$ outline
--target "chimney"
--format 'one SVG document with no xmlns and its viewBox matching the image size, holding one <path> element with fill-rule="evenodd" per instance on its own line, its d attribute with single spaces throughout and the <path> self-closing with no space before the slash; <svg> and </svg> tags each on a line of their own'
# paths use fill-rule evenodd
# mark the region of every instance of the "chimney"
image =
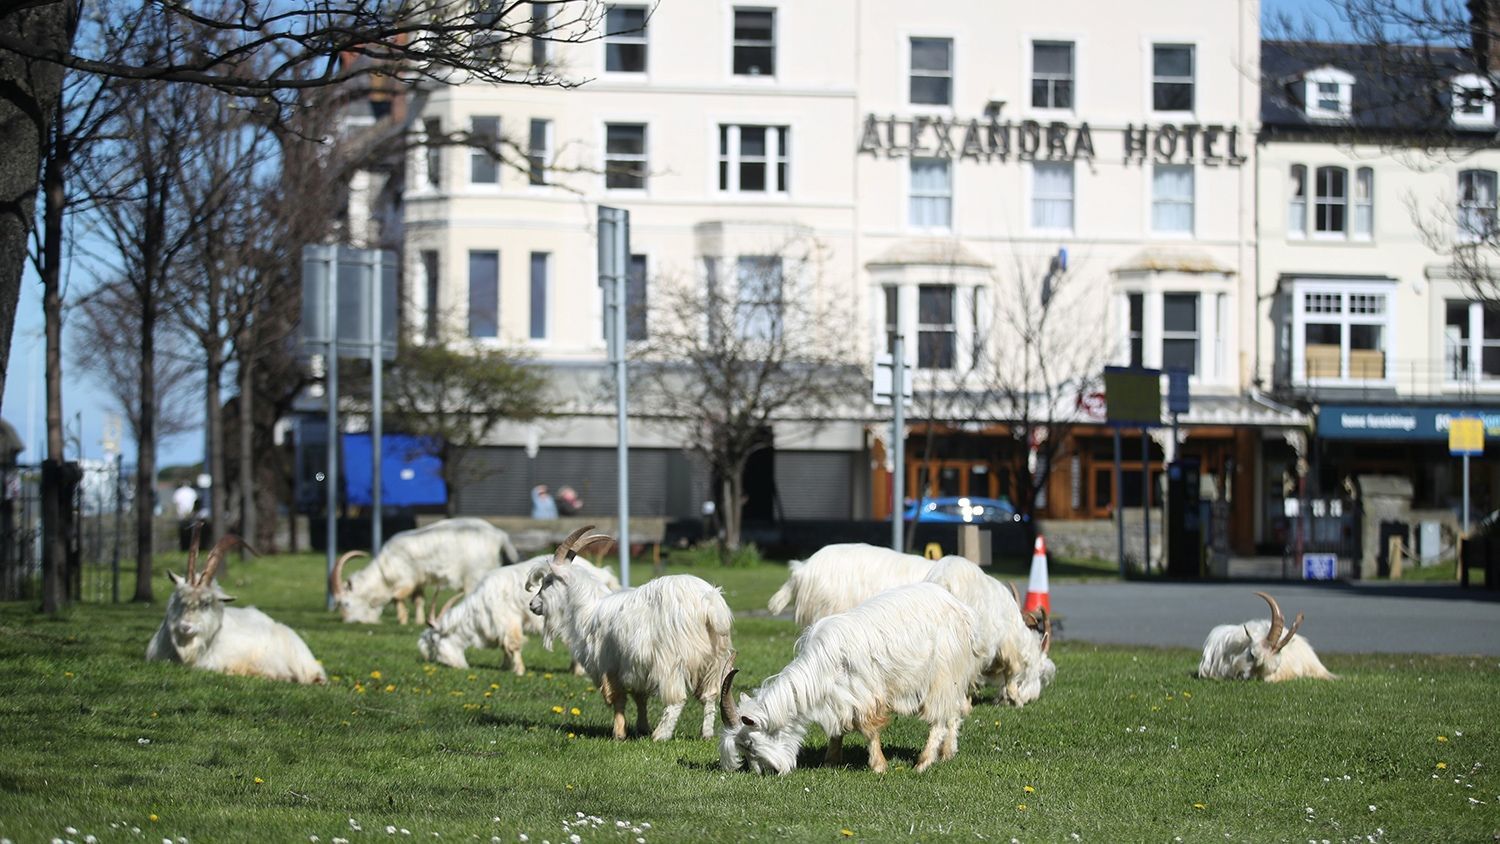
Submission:
<svg viewBox="0 0 1500 844">
<path fill-rule="evenodd" d="M 1500 70 L 1500 0 L 1468 0 L 1467 5 L 1470 15 L 1471 49 L 1476 66 L 1485 72 L 1493 74 Z"/>
</svg>

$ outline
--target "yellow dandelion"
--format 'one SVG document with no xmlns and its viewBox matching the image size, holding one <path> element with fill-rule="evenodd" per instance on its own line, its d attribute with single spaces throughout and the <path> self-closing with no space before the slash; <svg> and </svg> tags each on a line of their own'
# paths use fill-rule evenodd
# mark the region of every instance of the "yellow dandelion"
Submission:
<svg viewBox="0 0 1500 844">
<path fill-rule="evenodd" d="M 1190 699 L 1193 695 L 1189 692 L 1185 691 L 1181 695 L 1186 699 Z"/>
<path fill-rule="evenodd" d="M 361 694 L 365 693 L 366 689 L 362 684 L 357 683 L 354 688 L 356 693 Z"/>
<path fill-rule="evenodd" d="M 1029 794 L 1035 792 L 1034 786 L 1029 785 L 1025 785 L 1023 789 L 1024 792 Z"/>
<path fill-rule="evenodd" d="M 1017 811 L 1026 811 L 1028 807 L 1024 804 L 1017 804 Z"/>
<path fill-rule="evenodd" d="M 840 829 L 840 834 L 845 837 L 852 837 L 854 834 L 852 830 L 846 828 Z"/>
<path fill-rule="evenodd" d="M 63 675 L 66 678 L 72 678 L 75 676 L 74 672 L 69 671 L 65 671 Z"/>
<path fill-rule="evenodd" d="M 264 780 L 260 777 L 256 776 L 253 780 L 255 784 L 263 784 Z"/>
<path fill-rule="evenodd" d="M 564 710 L 561 706 L 555 705 L 550 710 L 555 714 L 562 714 Z"/>
<path fill-rule="evenodd" d="M 571 784 L 566 784 L 566 790 L 570 790 L 568 791 L 574 790 L 574 786 Z"/>
<path fill-rule="evenodd" d="M 157 822 L 159 819 L 159 815 L 152 813 L 148 815 L 149 821 L 153 822 Z"/>
<path fill-rule="evenodd" d="M 1440 770 L 1446 769 L 1447 766 L 1445 762 L 1438 762 L 1435 767 Z"/>
<path fill-rule="evenodd" d="M 498 683 L 491 683 L 489 687 L 492 690 L 498 690 L 500 687 Z"/>
<path fill-rule="evenodd" d="M 1439 743 L 1445 743 L 1448 741 L 1447 736 L 1443 735 L 1436 736 Z"/>
<path fill-rule="evenodd" d="M 465 692 L 461 690 L 454 690 L 450 692 L 450 696 L 459 697 L 464 696 Z"/>
<path fill-rule="evenodd" d="M 483 696 L 486 698 L 492 698 L 493 694 L 494 693 L 490 691 L 486 691 Z"/>
<path fill-rule="evenodd" d="M 576 738 L 576 734 L 572 732 L 567 733 L 567 738 L 571 740 Z"/>
<path fill-rule="evenodd" d="M 150 713 L 150 717 L 153 718 L 157 718 L 158 716 L 158 712 L 154 711 Z"/>
<path fill-rule="evenodd" d="M 387 693 L 391 693 L 395 692 L 397 687 L 393 684 L 387 684 L 383 690 Z"/>
<path fill-rule="evenodd" d="M 1200 810 L 1206 809 L 1206 804 L 1200 802 L 1196 802 L 1193 804 L 1193 808 Z"/>
<path fill-rule="evenodd" d="M 999 727 L 1000 725 L 1000 721 L 998 720 L 993 721 L 995 727 Z"/>
<path fill-rule="evenodd" d="M 342 727 L 347 727 L 351 726 L 350 722 L 346 720 L 344 720 L 340 722 Z"/>
<path fill-rule="evenodd" d="M 576 716 L 581 715 L 581 710 L 577 707 L 572 707 L 569 711 L 571 715 Z"/>
<path fill-rule="evenodd" d="M 377 680 L 382 679 L 382 673 L 378 670 L 374 670 L 370 672 L 370 678 Z"/>
<path fill-rule="evenodd" d="M 553 675 L 550 673 L 544 673 L 543 675 L 543 679 L 548 680 L 549 680 L 553 679 Z"/>
<path fill-rule="evenodd" d="M 1155 712 L 1160 711 L 1160 707 L 1158 706 L 1151 706 L 1151 711 Z"/>
<path fill-rule="evenodd" d="M 467 676 L 467 681 L 473 682 L 477 680 L 477 675 L 471 674 Z"/>
</svg>

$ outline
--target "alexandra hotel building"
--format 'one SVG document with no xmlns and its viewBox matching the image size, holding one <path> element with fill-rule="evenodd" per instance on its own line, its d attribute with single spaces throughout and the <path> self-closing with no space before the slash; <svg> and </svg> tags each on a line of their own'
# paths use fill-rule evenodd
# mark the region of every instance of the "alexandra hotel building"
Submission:
<svg viewBox="0 0 1500 844">
<path fill-rule="evenodd" d="M 590 508 L 613 509 L 614 413 L 599 382 L 605 367 L 592 219 L 598 204 L 628 208 L 632 219 L 632 335 L 651 332 L 653 294 L 667 286 L 776 277 L 793 245 L 817 244 L 819 290 L 854 303 L 856 317 L 828 330 L 858 333 L 867 359 L 904 335 L 920 389 L 960 390 L 979 349 L 1020 345 L 1005 310 L 1066 252 L 1066 319 L 1093 362 L 1188 369 L 1193 397 L 1180 444 L 1159 433 L 1144 451 L 1135 437 L 1125 458 L 1127 505 L 1139 505 L 1139 479 L 1178 449 L 1197 455 L 1223 495 L 1259 502 L 1234 509 L 1233 542 L 1246 547 L 1262 538 L 1275 468 L 1263 467 L 1262 452 L 1308 422 L 1302 409 L 1264 398 L 1254 378 L 1272 374 L 1275 331 L 1255 325 L 1269 290 L 1256 264 L 1256 213 L 1287 208 L 1287 197 L 1256 202 L 1261 101 L 1259 5 L 1253 2 L 965 3 L 928 6 L 885 0 L 843 0 L 815 4 L 711 2 L 604 6 L 606 37 L 587 43 L 525 46 L 540 65 L 588 83 L 572 90 L 467 83 L 433 90 L 420 118 L 429 133 L 465 130 L 501 138 L 523 167 L 507 167 L 459 147 L 418 150 L 407 163 L 404 211 L 408 323 L 435 334 L 442 324 L 473 342 L 523 345 L 553 370 L 570 412 L 537 425 L 505 427 L 483 453 L 497 471 L 455 495 L 461 512 L 524 513 L 531 483 L 589 483 Z M 946 494 L 1005 495 L 1011 441 L 1003 418 L 943 426 L 931 460 L 909 446 L 907 466 L 889 466 L 886 410 L 862 404 L 816 432 L 790 419 L 772 432 L 774 448 L 752 468 L 750 516 L 861 518 L 888 515 L 890 471 L 905 471 L 908 488 Z M 1113 511 L 1111 442 L 1096 395 L 1082 389 L 1067 410 L 1078 423 L 1054 468 L 1043 511 L 1052 518 L 1099 518 Z M 708 492 L 708 478 L 658 426 L 632 422 L 632 507 L 643 515 L 694 516 Z"/>
</svg>

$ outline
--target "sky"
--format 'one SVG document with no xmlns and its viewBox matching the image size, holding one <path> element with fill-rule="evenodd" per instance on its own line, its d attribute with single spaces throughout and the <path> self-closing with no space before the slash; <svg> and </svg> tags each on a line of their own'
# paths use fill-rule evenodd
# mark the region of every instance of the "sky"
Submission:
<svg viewBox="0 0 1500 844">
<path fill-rule="evenodd" d="M 44 364 L 40 282 L 29 266 L 22 288 L 2 407 L 3 417 L 13 425 L 27 446 L 19 458 L 23 462 L 41 461 L 45 447 Z M 67 358 L 68 338 L 65 334 L 63 405 L 67 418 L 70 458 L 79 456 L 73 441 L 81 445 L 83 458 L 103 458 L 103 439 L 107 417 L 119 411 L 95 381 L 74 371 Z M 1296 20 L 1310 19 L 1338 32 L 1336 0 L 1262 0 L 1262 20 L 1267 26 L 1282 13 Z M 203 453 L 202 417 L 200 412 L 197 422 L 201 429 L 162 440 L 159 445 L 159 463 L 163 466 L 201 461 Z M 127 439 L 122 448 L 127 462 L 133 461 L 135 448 Z M 87 279 L 73 279 L 72 290 L 85 290 L 92 285 Z"/>
</svg>

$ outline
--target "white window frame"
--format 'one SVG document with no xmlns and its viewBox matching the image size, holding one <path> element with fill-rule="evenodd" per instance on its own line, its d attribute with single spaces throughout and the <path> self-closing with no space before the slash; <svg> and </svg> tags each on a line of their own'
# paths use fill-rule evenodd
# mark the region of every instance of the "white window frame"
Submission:
<svg viewBox="0 0 1500 844">
<path fill-rule="evenodd" d="M 920 110 L 951 111 L 957 99 L 956 81 L 956 39 L 950 35 L 938 34 L 908 33 L 904 41 L 907 72 L 906 100 L 911 109 Z M 913 66 L 913 55 L 912 42 L 916 40 L 947 41 L 949 66 L 947 73 L 928 70 L 919 70 Z M 911 82 L 914 77 L 944 78 L 948 79 L 948 101 L 944 103 L 916 103 L 911 98 Z"/>
<path fill-rule="evenodd" d="M 601 35 L 600 69 L 605 76 L 623 79 L 639 79 L 649 75 L 651 66 L 650 29 L 651 7 L 645 4 L 633 3 L 607 3 L 605 7 L 604 17 L 601 21 L 601 32 L 607 32 L 607 18 L 609 10 L 616 8 L 641 10 L 644 14 L 644 26 L 641 31 L 622 34 Z M 641 45 L 644 50 L 643 68 L 639 71 L 627 70 L 611 70 L 608 66 L 608 47 L 612 45 Z"/>
<path fill-rule="evenodd" d="M 1158 293 L 1159 299 L 1158 310 L 1161 315 L 1161 322 L 1157 345 L 1158 365 L 1165 370 L 1164 352 L 1167 340 L 1191 339 L 1194 344 L 1193 367 L 1190 373 L 1190 379 L 1201 379 L 1205 374 L 1205 347 L 1207 342 L 1204 307 L 1206 292 L 1199 290 L 1163 290 Z M 1194 326 L 1193 331 L 1168 330 L 1165 325 L 1165 299 L 1170 296 L 1181 296 L 1193 298 Z"/>
<path fill-rule="evenodd" d="M 471 342 L 482 343 L 497 343 L 503 334 L 501 298 L 504 277 L 503 264 L 504 253 L 498 249 L 477 249 L 469 248 L 464 253 L 466 265 L 465 276 L 465 335 Z M 491 335 L 478 335 L 474 333 L 473 316 L 474 291 L 473 258 L 474 254 L 494 254 L 496 271 L 495 312 L 495 333 Z"/>
<path fill-rule="evenodd" d="M 738 337 L 748 342 L 777 342 L 786 328 L 785 322 L 786 290 L 788 270 L 787 262 L 781 255 L 769 254 L 742 253 L 734 257 L 734 328 Z M 746 300 L 745 291 L 746 273 L 744 267 L 745 261 L 768 261 L 774 264 L 780 288 L 774 300 Z M 764 311 L 770 335 L 752 334 L 747 330 L 751 325 L 744 318 L 743 312 L 747 307 L 757 311 Z"/>
<path fill-rule="evenodd" d="M 527 250 L 527 337 L 530 345 L 544 346 L 550 343 L 553 336 L 553 317 L 555 310 L 555 256 L 551 251 Z M 544 290 L 544 298 L 541 331 L 541 336 L 536 336 L 537 325 L 534 320 L 534 296 L 536 288 L 536 280 L 534 276 L 535 261 L 538 256 L 542 256 L 544 273 L 542 283 Z"/>
<path fill-rule="evenodd" d="M 1313 239 L 1324 240 L 1348 240 L 1352 225 L 1351 204 L 1352 184 L 1349 167 L 1340 164 L 1309 166 L 1312 183 L 1309 234 Z M 1320 231 L 1317 226 L 1318 210 L 1322 205 L 1340 205 L 1344 208 L 1343 221 L 1344 229 L 1338 230 Z M 1335 202 L 1331 194 L 1326 198 L 1321 192 L 1319 173 L 1325 169 L 1343 172 L 1344 195 Z"/>
<path fill-rule="evenodd" d="M 908 159 L 907 176 L 907 195 L 905 225 L 908 230 L 923 231 L 947 232 L 954 230 L 954 165 L 951 159 L 918 156 Z M 917 162 L 929 163 L 934 162 L 944 164 L 947 176 L 947 193 L 923 193 L 918 191 L 915 184 L 914 171 Z M 947 221 L 946 225 L 925 226 L 916 224 L 913 220 L 914 202 L 919 199 L 947 199 Z"/>
<path fill-rule="evenodd" d="M 752 84 L 761 81 L 775 81 L 782 70 L 782 58 L 780 47 L 780 33 L 783 27 L 783 10 L 776 5 L 763 3 L 749 3 L 742 5 L 731 5 L 728 17 L 728 28 L 727 39 L 729 44 L 727 73 L 730 79 L 742 83 L 750 80 Z M 735 16 L 739 11 L 754 12 L 768 12 L 772 15 L 770 44 L 772 53 L 773 72 L 767 74 L 740 74 L 735 72 L 735 48 L 739 43 L 735 36 Z"/>
<path fill-rule="evenodd" d="M 1394 386 L 1394 369 L 1392 355 L 1395 343 L 1396 282 L 1375 282 L 1357 279 L 1296 281 L 1292 288 L 1291 316 L 1292 322 L 1292 373 L 1294 383 L 1306 386 L 1343 386 L 1347 385 Z M 1310 322 L 1322 324 L 1333 323 L 1340 326 L 1340 376 L 1309 378 L 1306 373 L 1306 327 Z M 1381 327 L 1381 351 L 1384 356 L 1384 376 L 1378 379 L 1350 378 L 1350 327 L 1354 325 L 1372 325 Z M 1340 313 L 1333 315 L 1323 314 L 1309 315 L 1306 309 L 1309 296 L 1336 297 L 1340 304 Z M 1353 297 L 1378 296 L 1384 300 L 1383 313 L 1374 315 L 1350 313 Z"/>
<path fill-rule="evenodd" d="M 1358 167 L 1353 172 L 1353 177 L 1350 182 L 1348 217 L 1350 239 L 1356 241 L 1372 241 L 1375 223 L 1374 182 L 1374 170 L 1370 167 Z M 1361 226 L 1360 219 L 1362 210 L 1368 217 L 1367 225 Z M 1366 195 L 1361 199 L 1362 182 L 1367 182 L 1364 186 Z"/>
<path fill-rule="evenodd" d="M 1147 39 L 1144 52 L 1146 64 L 1144 76 L 1146 83 L 1146 102 L 1151 113 L 1159 115 L 1187 116 L 1195 114 L 1199 106 L 1202 81 L 1198 76 L 1202 64 L 1199 60 L 1200 48 L 1196 41 L 1166 37 Z M 1156 47 L 1183 47 L 1189 49 L 1192 57 L 1192 71 L 1190 77 L 1157 77 L 1155 70 L 1154 52 Z M 1188 109 L 1155 109 L 1155 87 L 1158 82 L 1167 83 L 1181 83 L 1185 78 L 1190 81 L 1192 88 L 1192 106 Z"/>
<path fill-rule="evenodd" d="M 1216 391 L 1235 387 L 1236 374 L 1228 364 L 1225 351 L 1234 341 L 1234 327 L 1228 315 L 1231 311 L 1229 293 L 1224 289 L 1230 279 L 1202 283 L 1185 283 L 1179 279 L 1149 273 L 1122 280 L 1112 291 L 1114 333 L 1112 337 L 1118 351 L 1115 359 L 1121 365 L 1131 365 L 1131 342 L 1135 334 L 1130 325 L 1130 297 L 1141 296 L 1141 357 L 1137 364 L 1152 369 L 1162 369 L 1165 340 L 1192 337 L 1195 341 L 1195 370 L 1188 380 L 1191 385 Z M 1182 295 L 1196 297 L 1195 332 L 1167 332 L 1165 328 L 1165 296 Z"/>
<path fill-rule="evenodd" d="M 1477 301 L 1444 298 L 1442 314 L 1443 372 L 1445 386 L 1451 388 L 1463 386 L 1482 389 L 1486 391 L 1500 391 L 1500 373 L 1488 376 L 1483 372 L 1483 351 L 1487 347 L 1500 349 L 1500 335 L 1490 338 L 1484 336 L 1484 319 L 1485 303 Z M 1451 341 L 1447 338 L 1447 307 L 1450 303 L 1466 305 L 1468 338 L 1460 349 L 1467 372 L 1455 374 L 1449 367 L 1449 346 Z"/>
<path fill-rule="evenodd" d="M 1356 79 L 1352 74 L 1332 66 L 1324 66 L 1307 72 L 1303 76 L 1305 113 L 1308 118 L 1316 120 L 1348 120 L 1352 115 L 1352 94 Z M 1321 102 L 1323 98 L 1319 87 L 1324 85 L 1333 86 L 1335 104 L 1333 108 L 1324 108 Z"/>
<path fill-rule="evenodd" d="M 1150 230 L 1153 237 L 1161 239 L 1193 239 L 1197 229 L 1196 208 L 1197 171 L 1193 164 L 1168 164 L 1156 162 L 1150 167 L 1148 177 L 1150 181 L 1149 188 L 1150 206 L 1149 210 Z M 1190 190 L 1185 202 L 1181 197 L 1162 197 L 1157 195 L 1156 174 L 1161 169 L 1186 170 L 1190 176 L 1189 183 Z M 1186 204 L 1189 211 L 1189 224 L 1187 230 L 1160 229 L 1156 227 L 1156 208 L 1158 204 L 1169 204 L 1180 205 Z"/>
<path fill-rule="evenodd" d="M 1475 74 L 1462 74 L 1449 79 L 1451 114 L 1453 125 L 1460 127 L 1493 129 L 1495 125 L 1496 110 L 1493 84 L 1488 78 Z M 1479 112 L 1467 112 L 1462 110 L 1464 105 L 1464 91 L 1477 91 L 1483 99 Z"/>
<path fill-rule="evenodd" d="M 552 186 L 550 169 L 553 165 L 555 121 L 549 118 L 534 117 L 528 121 L 527 156 L 527 184 L 533 188 L 547 188 Z M 544 124 L 543 143 L 541 154 L 542 182 L 536 183 L 533 168 L 537 165 L 536 152 L 531 146 L 533 124 L 539 121 Z"/>
<path fill-rule="evenodd" d="M 1456 221 L 1458 228 L 1456 237 L 1460 243 L 1473 243 L 1494 235 L 1500 228 L 1500 174 L 1495 170 L 1480 168 L 1466 168 L 1459 171 L 1456 178 L 1458 190 L 1455 203 Z M 1491 197 L 1489 205 L 1482 205 L 1476 202 L 1466 203 L 1463 199 L 1462 183 L 1465 175 L 1470 173 L 1488 176 Z M 1477 231 L 1467 225 L 1465 219 L 1465 209 L 1473 209 L 1481 212 L 1488 209 L 1492 227 L 1487 232 Z"/>
<path fill-rule="evenodd" d="M 502 182 L 502 163 L 498 158 L 487 161 L 495 167 L 495 178 L 491 181 L 477 181 L 473 178 L 475 165 L 482 161 L 490 158 L 488 152 L 475 148 L 471 148 L 468 162 L 467 183 L 472 188 L 480 190 L 495 190 L 499 188 Z M 503 122 L 501 117 L 497 115 L 484 115 L 476 114 L 469 116 L 469 131 L 471 136 L 478 134 L 474 124 L 475 119 L 493 119 L 495 123 L 494 140 L 498 148 L 503 129 Z"/>
<path fill-rule="evenodd" d="M 1033 161 L 1027 169 L 1027 201 L 1026 210 L 1028 231 L 1035 233 L 1060 234 L 1071 234 L 1077 226 L 1078 192 L 1077 169 L 1074 162 L 1062 161 Z M 1069 225 L 1065 227 L 1047 227 L 1037 225 L 1036 202 L 1040 200 L 1060 201 L 1063 196 L 1042 196 L 1037 193 L 1037 185 L 1036 172 L 1038 167 L 1046 167 L 1067 168 L 1070 174 L 1071 191 L 1067 198 L 1069 202 Z"/>
<path fill-rule="evenodd" d="M 1288 171 L 1288 190 L 1286 210 L 1286 234 L 1289 239 L 1303 239 L 1307 238 L 1310 203 L 1309 199 L 1312 192 L 1308 166 L 1300 163 L 1290 164 Z M 1300 174 L 1300 196 L 1296 193 Z"/>
<path fill-rule="evenodd" d="M 914 331 L 912 337 L 915 347 L 914 354 L 918 369 L 930 372 L 960 372 L 960 360 L 964 352 L 959 343 L 961 319 L 960 310 L 962 287 L 950 281 L 934 281 L 915 284 Z M 950 367 L 927 367 L 921 365 L 921 336 L 924 331 L 930 333 L 944 333 L 952 336 L 953 346 Z M 921 292 L 923 288 L 947 288 L 950 296 L 950 321 L 946 323 L 924 323 L 920 321 L 920 310 Z"/>
<path fill-rule="evenodd" d="M 612 194 L 641 195 L 648 193 L 651 183 L 650 162 L 652 158 L 652 133 L 650 123 L 637 117 L 624 117 L 617 119 L 606 119 L 600 123 L 599 134 L 599 147 L 601 158 L 600 188 Z M 608 131 L 610 126 L 640 126 L 643 130 L 643 143 L 644 153 L 638 156 L 634 154 L 611 154 L 608 149 Z M 608 185 L 608 174 L 609 164 L 611 160 L 622 161 L 639 161 L 643 164 L 642 173 L 643 186 L 638 187 L 612 187 Z"/>
<path fill-rule="evenodd" d="M 791 152 L 793 133 L 790 124 L 716 123 L 713 142 L 715 167 L 712 179 L 717 193 L 763 198 L 789 196 L 792 177 Z M 741 140 L 745 129 L 763 131 L 766 152 L 763 161 L 766 167 L 766 189 L 762 191 L 741 190 L 739 183 L 739 165 L 748 159 L 742 159 Z M 718 165 L 727 165 L 727 179 L 721 182 L 718 177 Z M 788 149 L 781 149 L 780 134 L 777 130 L 785 130 Z M 782 181 L 777 164 L 786 164 L 786 179 Z M 720 133 L 726 135 L 721 149 Z"/>
<path fill-rule="evenodd" d="M 1078 113 L 1080 66 L 1080 47 L 1081 39 L 1075 36 L 1058 36 L 1030 35 L 1025 42 L 1027 46 L 1024 57 L 1025 69 L 1024 86 L 1026 111 L 1040 115 L 1053 116 L 1069 115 Z M 1040 106 L 1035 105 L 1032 98 L 1033 87 L 1038 75 L 1035 65 L 1035 49 L 1038 43 L 1048 45 L 1067 44 L 1072 50 L 1071 75 L 1067 78 L 1072 87 L 1072 105 L 1068 107 Z M 1049 75 L 1047 78 L 1054 81 L 1062 78 Z"/>
</svg>

